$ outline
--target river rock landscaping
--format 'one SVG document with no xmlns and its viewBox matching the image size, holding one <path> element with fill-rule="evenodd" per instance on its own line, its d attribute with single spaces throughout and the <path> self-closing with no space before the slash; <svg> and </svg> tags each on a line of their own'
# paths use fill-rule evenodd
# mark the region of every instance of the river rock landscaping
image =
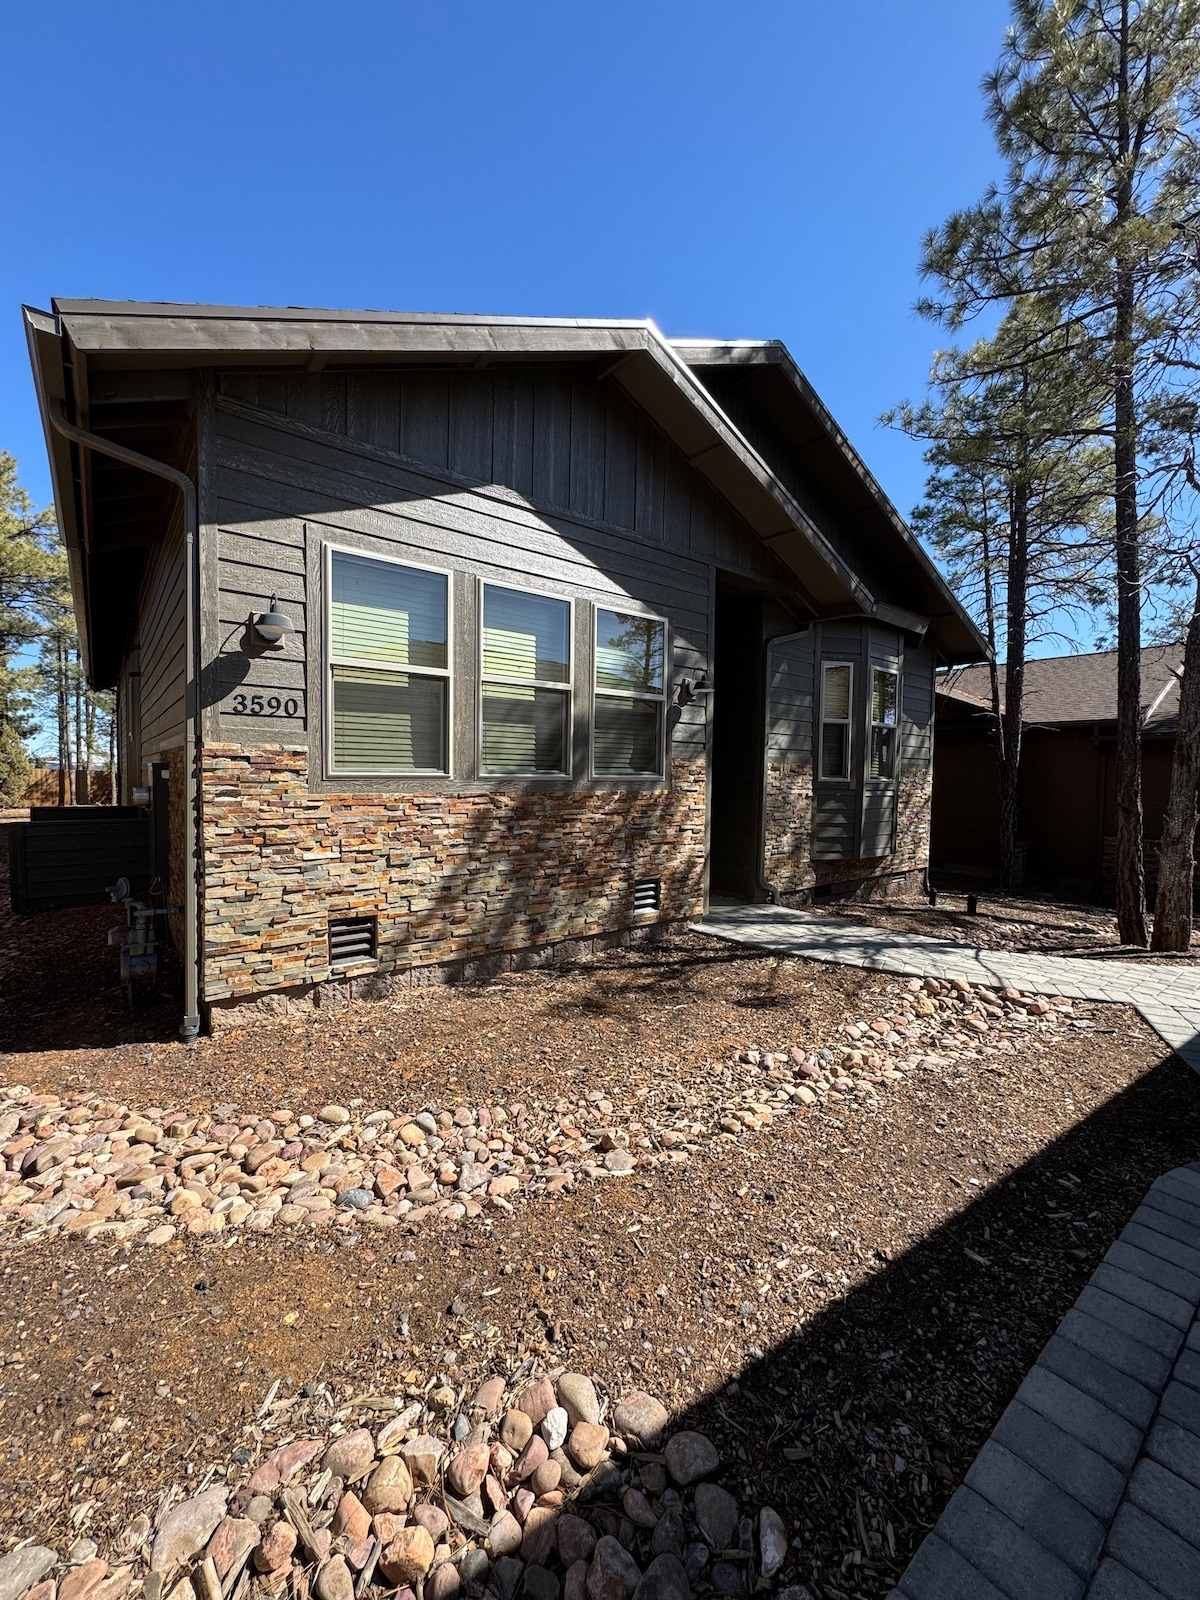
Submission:
<svg viewBox="0 0 1200 1600">
<path fill-rule="evenodd" d="M 342 1407 L 327 1435 L 292 1438 L 265 1450 L 237 1484 L 215 1472 L 193 1493 L 164 1495 L 153 1519 L 142 1513 L 123 1530 L 106 1557 L 93 1539 L 79 1537 L 65 1553 L 27 1542 L 0 1560 L 0 1595 L 7 1600 L 122 1600 L 136 1584 L 149 1600 L 241 1600 L 249 1593 L 307 1595 L 333 1600 L 391 1592 L 400 1600 L 453 1600 L 463 1592 L 503 1600 L 687 1600 L 691 1592 L 736 1595 L 785 1577 L 796 1552 L 779 1512 L 764 1506 L 754 1514 L 718 1481 L 721 1453 L 704 1433 L 670 1429 L 667 1410 L 657 1398 L 635 1389 L 613 1405 L 588 1375 L 561 1370 L 510 1386 L 502 1376 L 488 1377 L 468 1400 L 452 1385 L 441 1385 L 414 1401 L 378 1399 L 364 1424 L 351 1407 Z M 271 1392 L 258 1416 L 265 1420 L 275 1396 Z"/>
<path fill-rule="evenodd" d="M 804 1042 L 745 1048 L 684 1084 L 652 1071 L 620 1108 L 599 1088 L 580 1099 L 471 1106 L 434 1104 L 407 1112 L 327 1104 L 312 1113 L 279 1108 L 246 1116 L 232 1103 L 199 1115 L 158 1106 L 136 1109 L 92 1095 L 59 1096 L 0 1084 L 0 1236 L 15 1231 L 24 1243 L 56 1231 L 87 1241 L 106 1236 L 162 1247 L 181 1230 L 198 1237 L 230 1229 L 417 1227 L 429 1221 L 456 1223 L 585 1181 L 608 1181 L 663 1162 L 686 1163 L 714 1142 L 742 1138 L 784 1115 L 817 1106 L 871 1104 L 913 1072 L 938 1069 L 954 1056 L 1011 1052 L 1016 1037 L 1030 1031 L 1051 1037 L 1073 1004 L 931 980 L 910 980 L 885 1014 L 844 1020 L 830 1045 L 813 1050 Z"/>
<path fill-rule="evenodd" d="M 746 952 L 691 934 L 567 967 L 254 1024 L 187 1049 L 171 1041 L 172 1008 L 125 1013 L 112 1003 L 110 968 L 84 966 L 58 1041 L 48 1018 L 6 1017 L 0 1083 L 0 1600 L 624 1600 L 791 1591 L 788 1600 L 882 1600 L 966 1469 L 1022 1374 L 1151 1177 L 1200 1146 L 1192 1078 L 1123 1010 L 894 978 Z M 0 987 L 34 992 L 25 948 L 0 963 Z"/>
</svg>

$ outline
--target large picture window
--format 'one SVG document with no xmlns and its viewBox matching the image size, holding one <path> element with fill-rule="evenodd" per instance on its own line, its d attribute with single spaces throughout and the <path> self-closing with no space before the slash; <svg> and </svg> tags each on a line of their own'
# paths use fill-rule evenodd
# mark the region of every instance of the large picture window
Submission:
<svg viewBox="0 0 1200 1600">
<path fill-rule="evenodd" d="M 853 682 L 853 668 L 850 663 L 822 663 L 820 750 L 820 775 L 821 779 L 849 782 L 851 775 L 851 717 Z"/>
<path fill-rule="evenodd" d="M 448 739 L 449 705 L 449 582 L 446 574 L 338 550 L 329 551 L 329 643 L 331 764 L 334 771 L 446 774 L 449 770 Z"/>
<path fill-rule="evenodd" d="M 898 715 L 898 673 L 877 667 L 872 669 L 871 719 L 871 736 L 869 774 L 872 779 L 893 779 L 896 773 L 897 727 Z"/>
<path fill-rule="evenodd" d="M 481 690 L 481 772 L 487 775 L 558 775 L 570 772 L 570 662 L 571 606 L 564 600 L 484 584 L 482 595 Z"/>
<path fill-rule="evenodd" d="M 662 777 L 664 766 L 665 666 L 666 630 L 663 620 L 596 608 L 593 770 L 597 776 Z"/>
</svg>

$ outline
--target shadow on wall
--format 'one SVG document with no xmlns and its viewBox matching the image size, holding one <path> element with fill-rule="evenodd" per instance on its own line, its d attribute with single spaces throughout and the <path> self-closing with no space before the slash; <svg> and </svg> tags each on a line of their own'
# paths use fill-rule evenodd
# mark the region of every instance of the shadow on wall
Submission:
<svg viewBox="0 0 1200 1600">
<path fill-rule="evenodd" d="M 841 1297 L 697 1404 L 679 1425 L 696 1427 L 731 1445 L 723 1477 L 744 1503 L 776 1505 L 801 1540 L 796 1571 L 815 1597 L 883 1600 L 937 1519 L 1028 1370 L 1151 1183 L 1164 1171 L 1200 1157 L 1200 1082 L 1176 1057 L 1170 1057 L 893 1261 L 877 1240 L 838 1230 L 855 1199 L 833 1178 L 823 1185 L 824 1214 L 786 1215 L 766 1198 L 747 1199 L 746 1231 L 794 1248 L 808 1239 L 828 1240 L 851 1285 Z M 712 1312 L 714 1345 L 735 1320 L 752 1332 L 758 1312 L 755 1283 L 733 1269 L 739 1253 L 731 1237 L 731 1256 L 697 1279 L 693 1291 Z M 880 1212 L 869 1221 L 886 1238 L 889 1218 Z M 953 1136 L 945 1141 L 945 1165 L 955 1166 Z"/>
</svg>

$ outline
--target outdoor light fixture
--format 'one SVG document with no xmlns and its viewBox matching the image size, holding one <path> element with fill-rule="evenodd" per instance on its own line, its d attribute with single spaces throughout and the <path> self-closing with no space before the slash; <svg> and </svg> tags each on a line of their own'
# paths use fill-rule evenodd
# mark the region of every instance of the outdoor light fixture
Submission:
<svg viewBox="0 0 1200 1600">
<path fill-rule="evenodd" d="M 278 609 L 277 596 L 271 595 L 269 609 L 255 618 L 253 625 L 258 636 L 267 643 L 274 644 L 280 643 L 285 635 L 295 631 L 295 626 L 291 618 L 285 613 Z"/>
<path fill-rule="evenodd" d="M 682 705 L 690 704 L 699 696 L 711 694 L 714 690 L 707 672 L 703 668 L 698 676 L 693 680 L 682 679 L 679 688 L 679 700 Z"/>
</svg>

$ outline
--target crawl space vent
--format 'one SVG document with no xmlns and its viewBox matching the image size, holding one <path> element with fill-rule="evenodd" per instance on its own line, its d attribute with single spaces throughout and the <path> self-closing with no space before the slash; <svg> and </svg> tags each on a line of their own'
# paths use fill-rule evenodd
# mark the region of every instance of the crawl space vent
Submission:
<svg viewBox="0 0 1200 1600">
<path fill-rule="evenodd" d="M 633 898 L 635 913 L 653 912 L 659 910 L 661 905 L 661 878 L 646 878 L 635 881 Z"/>
<path fill-rule="evenodd" d="M 344 966 L 366 959 L 374 959 L 376 952 L 376 920 L 372 917 L 329 919 L 329 941 L 330 963 L 332 967 Z"/>
</svg>

